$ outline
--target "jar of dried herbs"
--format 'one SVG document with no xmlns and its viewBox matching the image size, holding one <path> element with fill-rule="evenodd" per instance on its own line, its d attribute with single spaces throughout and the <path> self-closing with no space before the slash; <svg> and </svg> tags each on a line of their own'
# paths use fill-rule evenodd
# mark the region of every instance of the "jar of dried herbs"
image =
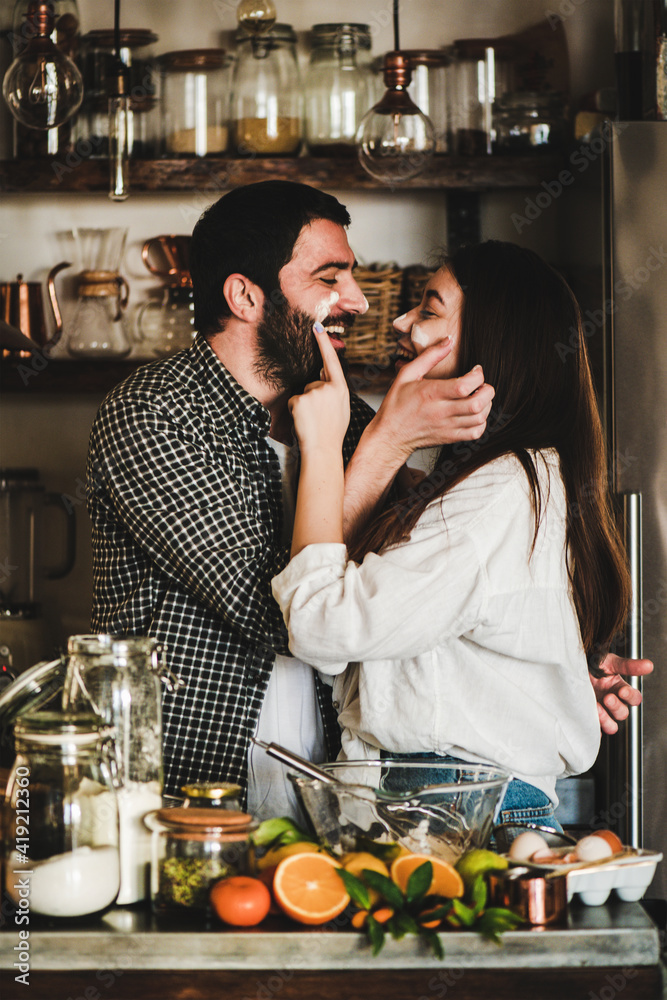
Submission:
<svg viewBox="0 0 667 1000">
<path fill-rule="evenodd" d="M 158 912 L 181 912 L 186 909 L 204 912 L 208 909 L 209 891 L 214 882 L 231 875 L 243 874 L 248 870 L 251 850 L 250 835 L 257 825 L 249 814 L 229 809 L 171 807 L 158 810 L 148 816 L 146 822 L 152 832 L 151 871 L 151 897 L 154 910 Z"/>
</svg>

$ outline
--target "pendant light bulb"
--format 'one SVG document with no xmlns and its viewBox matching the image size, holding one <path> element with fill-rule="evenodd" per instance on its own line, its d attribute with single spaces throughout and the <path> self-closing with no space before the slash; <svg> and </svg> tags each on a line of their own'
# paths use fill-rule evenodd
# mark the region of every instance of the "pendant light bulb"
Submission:
<svg viewBox="0 0 667 1000">
<path fill-rule="evenodd" d="M 362 119 L 356 135 L 356 142 L 361 165 L 373 178 L 392 185 L 417 176 L 427 168 L 435 150 L 435 131 L 431 120 L 420 111 L 407 92 L 411 77 L 410 65 L 406 56 L 398 50 L 385 54 L 384 79 L 387 90 L 381 99 Z"/>
<path fill-rule="evenodd" d="M 237 20 L 239 25 L 252 35 L 266 34 L 275 23 L 277 14 L 274 0 L 240 0 L 237 9 Z"/>
<path fill-rule="evenodd" d="M 26 20 L 29 26 L 27 34 L 31 38 L 25 49 L 12 63 L 5 74 L 3 82 L 3 96 L 12 114 L 21 124 L 34 129 L 46 130 L 62 125 L 79 109 L 83 96 L 83 83 L 81 75 L 74 62 L 58 49 L 51 39 L 54 26 L 53 4 L 45 0 L 31 0 L 26 13 Z"/>
</svg>

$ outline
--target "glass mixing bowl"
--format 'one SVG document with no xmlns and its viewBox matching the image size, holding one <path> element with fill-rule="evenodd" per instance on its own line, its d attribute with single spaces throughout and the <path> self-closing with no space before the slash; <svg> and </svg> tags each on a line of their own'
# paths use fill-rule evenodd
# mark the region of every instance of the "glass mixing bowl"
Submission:
<svg viewBox="0 0 667 1000">
<path fill-rule="evenodd" d="M 335 783 L 291 774 L 317 835 L 337 853 L 360 849 L 366 841 L 397 842 L 413 852 L 435 855 L 453 863 L 469 849 L 486 847 L 491 836 L 494 814 L 511 776 L 503 769 L 484 765 L 459 765 L 414 757 L 407 760 L 400 759 L 339 762 L 321 765 L 322 769 L 336 779 Z M 433 784 L 433 771 L 442 772 L 442 782 Z M 425 768 L 429 773 L 425 783 Z"/>
</svg>

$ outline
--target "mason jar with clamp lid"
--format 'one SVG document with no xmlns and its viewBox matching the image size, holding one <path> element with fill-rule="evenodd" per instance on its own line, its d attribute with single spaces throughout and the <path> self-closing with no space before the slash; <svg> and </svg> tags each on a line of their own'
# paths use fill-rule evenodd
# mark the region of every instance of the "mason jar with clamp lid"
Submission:
<svg viewBox="0 0 667 1000">
<path fill-rule="evenodd" d="M 356 154 L 356 133 L 361 120 L 374 103 L 374 82 L 371 57 L 371 37 L 369 25 L 360 23 L 322 23 L 312 27 L 312 48 L 309 65 L 304 81 L 305 103 L 305 136 L 309 151 L 314 155 L 326 156 Z"/>
<path fill-rule="evenodd" d="M 253 35 L 241 27 L 236 33 L 237 56 L 232 85 L 232 113 L 236 151 L 241 155 L 296 155 L 300 150 L 302 125 L 302 97 L 296 51 L 296 35 L 292 27 L 286 24 L 276 24 L 261 35 Z"/>
<path fill-rule="evenodd" d="M 114 728 L 118 768 L 121 864 L 121 886 L 118 902 L 125 905 L 146 898 L 148 890 L 148 869 L 150 858 L 150 839 L 143 822 L 144 816 L 162 805 L 162 759 L 161 682 L 178 683 L 165 667 L 162 647 L 153 638 L 100 635 L 72 635 L 68 642 L 68 662 L 62 704 L 68 709 L 89 705 Z"/>
<path fill-rule="evenodd" d="M 110 729 L 100 717 L 92 713 L 63 713 L 47 710 L 22 715 L 14 724 L 16 759 L 8 781 L 6 804 L 5 847 L 5 889 L 18 911 L 52 917 L 73 918 L 102 912 L 115 902 L 120 886 L 119 828 L 117 801 L 112 778 L 114 746 Z"/>
<path fill-rule="evenodd" d="M 249 814 L 233 810 L 210 808 L 167 807 L 158 810 L 146 817 L 146 824 L 152 831 L 151 882 L 151 895 L 154 909 L 158 912 L 207 911 L 209 907 L 209 891 L 215 882 L 228 876 L 247 873 L 251 849 L 250 835 L 258 825 Z"/>
<path fill-rule="evenodd" d="M 173 51 L 161 56 L 159 60 L 162 76 L 162 144 L 165 155 L 178 157 L 223 155 L 228 147 L 229 103 L 228 59 L 224 49 L 211 48 Z"/>
</svg>

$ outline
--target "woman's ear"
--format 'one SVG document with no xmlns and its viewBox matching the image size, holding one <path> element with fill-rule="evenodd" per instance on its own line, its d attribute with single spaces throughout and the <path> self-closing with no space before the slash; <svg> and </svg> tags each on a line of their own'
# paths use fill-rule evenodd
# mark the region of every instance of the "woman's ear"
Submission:
<svg viewBox="0 0 667 1000">
<path fill-rule="evenodd" d="M 264 295 L 259 286 L 240 273 L 233 273 L 226 278 L 223 287 L 223 293 L 233 315 L 244 322 L 249 323 L 257 323 L 262 318 L 264 302 Z"/>
</svg>

